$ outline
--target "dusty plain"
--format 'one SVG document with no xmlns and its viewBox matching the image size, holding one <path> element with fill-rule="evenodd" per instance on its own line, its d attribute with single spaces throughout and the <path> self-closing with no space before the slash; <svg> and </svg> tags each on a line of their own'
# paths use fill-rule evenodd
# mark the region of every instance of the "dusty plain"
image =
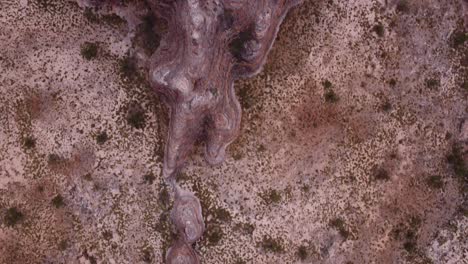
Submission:
<svg viewBox="0 0 468 264">
<path fill-rule="evenodd" d="M 460 0 L 379 1 L 375 0 L 306 0 L 304 4 L 291 11 L 284 22 L 263 71 L 255 77 L 235 84 L 243 110 L 241 135 L 230 147 L 226 160 L 221 166 L 208 166 L 202 157 L 201 146 L 192 156 L 179 180 L 181 185 L 197 194 L 201 200 L 207 231 L 195 247 L 203 263 L 340 263 L 468 263 L 468 175 L 466 165 L 468 158 L 468 2 Z M 118 16 L 85 10 L 72 1 L 32 0 L 1 0 L 0 9 L 0 264 L 51 263 L 161 263 L 173 236 L 168 216 L 172 204 L 160 172 L 168 121 L 167 109 L 148 85 L 145 71 L 135 66 L 129 54 L 143 54 L 157 47 L 158 36 L 151 36 L 145 26 L 134 28 Z"/>
</svg>

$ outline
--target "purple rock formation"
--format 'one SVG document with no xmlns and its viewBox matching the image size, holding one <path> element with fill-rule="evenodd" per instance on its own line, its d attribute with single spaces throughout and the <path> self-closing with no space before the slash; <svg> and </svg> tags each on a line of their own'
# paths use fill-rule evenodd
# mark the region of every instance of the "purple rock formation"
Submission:
<svg viewBox="0 0 468 264">
<path fill-rule="evenodd" d="M 241 116 L 241 107 L 236 97 L 233 84 L 236 79 L 251 76 L 259 72 L 278 32 L 279 26 L 289 9 L 301 2 L 296 0 L 260 0 L 256 1 L 242 0 L 233 1 L 214 0 L 210 1 L 187 0 L 183 1 L 165 1 L 155 2 L 152 7 L 156 14 L 168 22 L 168 32 L 161 41 L 161 45 L 151 59 L 150 68 L 150 79 L 152 87 L 161 94 L 170 108 L 170 125 L 164 160 L 163 174 L 172 184 L 176 192 L 175 203 L 171 216 L 179 236 L 179 240 L 171 249 L 166 257 L 166 263 L 200 263 L 190 245 L 201 237 L 204 227 L 200 204 L 196 197 L 179 189 L 175 181 L 176 173 L 181 168 L 197 139 L 204 135 L 205 143 L 205 158 L 209 164 L 218 164 L 224 160 L 227 146 L 233 141 L 239 132 Z"/>
<path fill-rule="evenodd" d="M 181 240 L 178 240 L 168 251 L 166 255 L 166 264 L 199 264 L 200 262 L 198 257 L 196 253 L 191 247 L 191 246 Z"/>
<path fill-rule="evenodd" d="M 196 253 L 191 247 L 203 234 L 205 227 L 199 200 L 192 193 L 182 190 L 176 183 L 177 172 L 181 169 L 192 149 L 196 140 L 203 139 L 205 143 L 205 159 L 210 165 L 218 164 L 224 160 L 227 146 L 235 139 L 239 132 L 241 116 L 241 108 L 235 94 L 234 85 L 235 79 L 251 77 L 260 71 L 272 46 L 280 25 L 290 8 L 302 2 L 301 0 L 148 0 L 143 1 L 158 18 L 166 21 L 168 26 L 167 33 L 163 36 L 158 50 L 151 56 L 149 64 L 149 77 L 152 88 L 160 94 L 170 109 L 170 123 L 163 164 L 163 175 L 175 192 L 174 206 L 171 213 L 171 219 L 179 236 L 178 240 L 169 250 L 166 256 L 166 263 L 177 264 L 196 264 L 200 262 Z M 119 7 L 125 1 L 113 0 L 77 0 L 82 7 Z"/>
<path fill-rule="evenodd" d="M 201 206 L 199 201 L 192 193 L 183 190 L 176 186 L 175 202 L 171 214 L 171 219 L 177 229 L 178 233 L 183 241 L 189 244 L 196 242 L 203 234 L 205 228 L 202 216 L 202 211 Z"/>
<path fill-rule="evenodd" d="M 205 140 L 205 158 L 209 164 L 218 164 L 224 160 L 227 146 L 235 139 L 239 131 L 241 115 L 241 109 L 235 94 L 233 84 L 236 79 L 251 76 L 259 72 L 274 41 L 280 24 L 289 9 L 301 2 L 297 0 L 263 0 L 253 1 L 241 0 L 224 1 L 220 0 L 204 1 L 199 0 L 169 1 L 152 1 L 152 10 L 168 23 L 168 32 L 161 41 L 161 45 L 151 59 L 150 68 L 150 79 L 152 87 L 163 96 L 171 111 L 169 133 L 165 153 L 163 173 L 165 177 L 175 177 L 176 173 L 182 166 L 193 147 L 195 141 L 202 136 Z"/>
<path fill-rule="evenodd" d="M 166 263 L 200 263 L 190 245 L 198 240 L 203 235 L 204 227 L 200 203 L 194 195 L 180 189 L 175 180 L 178 170 L 182 167 L 193 147 L 195 141 L 201 137 L 205 140 L 205 158 L 209 164 L 218 164 L 224 160 L 227 146 L 235 139 L 239 132 L 241 116 L 241 107 L 236 97 L 233 84 L 236 79 L 252 76 L 260 71 L 276 36 L 281 22 L 289 9 L 301 2 L 297 0 L 260 0 L 256 1 L 244 0 L 204 0 L 167 1 L 151 2 L 153 12 L 168 23 L 168 33 L 162 38 L 161 45 L 152 57 L 150 63 L 150 81 L 153 88 L 162 95 L 166 103 L 170 108 L 170 123 L 164 158 L 163 173 L 176 191 L 175 202 L 171 217 L 179 236 L 179 240 L 170 250 L 166 257 Z"/>
</svg>

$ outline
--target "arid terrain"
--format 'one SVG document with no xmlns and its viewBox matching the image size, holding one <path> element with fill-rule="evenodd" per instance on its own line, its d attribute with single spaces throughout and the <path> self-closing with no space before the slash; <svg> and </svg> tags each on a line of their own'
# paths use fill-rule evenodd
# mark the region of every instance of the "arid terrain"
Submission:
<svg viewBox="0 0 468 264">
<path fill-rule="evenodd" d="M 468 259 L 468 3 L 464 0 L 305 0 L 303 4 L 292 9 L 285 18 L 263 70 L 253 78 L 237 81 L 235 87 L 242 109 L 241 132 L 226 152 L 226 160 L 220 165 L 210 166 L 203 157 L 202 142 L 198 144 L 177 181 L 182 187 L 195 193 L 201 202 L 206 231 L 194 247 L 203 264 L 325 263 L 329 264 L 400 263 L 467 264 Z M 169 121 L 168 109 L 150 87 L 146 71 L 138 62 L 158 48 L 165 26 L 152 18 L 136 24 L 124 7 L 115 13 L 83 8 L 71 0 L 0 0 L 0 264 L 61 263 L 161 263 L 175 237 L 169 216 L 173 201 L 162 174 L 164 151 Z"/>
</svg>

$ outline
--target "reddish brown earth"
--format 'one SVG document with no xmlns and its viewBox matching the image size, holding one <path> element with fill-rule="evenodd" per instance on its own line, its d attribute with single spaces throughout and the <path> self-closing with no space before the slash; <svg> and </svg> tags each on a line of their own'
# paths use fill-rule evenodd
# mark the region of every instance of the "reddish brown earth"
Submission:
<svg viewBox="0 0 468 264">
<path fill-rule="evenodd" d="M 234 87 L 243 111 L 238 138 L 228 147 L 225 162 L 217 166 L 208 166 L 203 156 L 203 143 L 196 148 L 177 180 L 180 186 L 195 193 L 200 200 L 206 230 L 194 248 L 203 263 L 465 263 L 467 247 L 466 182 L 467 142 L 468 138 L 466 78 L 467 74 L 466 3 L 460 0 L 432 1 L 307 1 L 287 14 L 262 72 L 250 80 L 237 80 Z M 0 263 L 161 263 L 175 238 L 170 220 L 172 201 L 163 179 L 163 155 L 168 128 L 168 112 L 146 79 L 145 61 L 157 46 L 159 38 L 145 33 L 149 27 L 162 34 L 167 28 L 157 19 L 150 19 L 138 27 L 138 18 L 123 9 L 87 11 L 71 2 L 35 0 L 0 1 L 0 188 Z M 85 42 L 97 44 L 96 55 L 86 59 L 91 52 Z M 112 15 L 114 11 L 131 22 Z"/>
</svg>

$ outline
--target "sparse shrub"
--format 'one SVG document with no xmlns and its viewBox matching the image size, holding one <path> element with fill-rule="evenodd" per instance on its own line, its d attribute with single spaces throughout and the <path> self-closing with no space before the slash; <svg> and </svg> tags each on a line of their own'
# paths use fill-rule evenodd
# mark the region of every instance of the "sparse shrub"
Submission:
<svg viewBox="0 0 468 264">
<path fill-rule="evenodd" d="M 272 189 L 270 189 L 260 194 L 260 196 L 264 201 L 267 205 L 280 203 L 282 199 L 281 193 L 279 191 Z"/>
<path fill-rule="evenodd" d="M 453 48 L 457 48 L 460 46 L 464 45 L 464 44 L 468 39 L 468 33 L 467 33 L 463 31 L 455 31 L 451 37 L 452 46 Z"/>
<path fill-rule="evenodd" d="M 120 27 L 125 25 L 126 24 L 126 20 L 115 14 L 111 14 L 107 15 L 102 15 L 101 18 L 103 22 L 113 27 Z"/>
<path fill-rule="evenodd" d="M 15 207 L 10 207 L 12 208 L 7 209 L 6 213 L 4 217 L 4 221 L 6 225 L 10 227 L 14 226 L 25 218 L 23 214 L 19 209 Z"/>
<path fill-rule="evenodd" d="M 324 97 L 325 101 L 329 103 L 334 103 L 338 101 L 339 99 L 337 95 L 332 89 L 333 84 L 328 80 L 324 80 L 322 83 L 323 86 L 325 90 Z"/>
<path fill-rule="evenodd" d="M 216 226 L 212 226 L 207 230 L 206 235 L 208 242 L 211 245 L 215 245 L 219 243 L 223 237 L 224 235 L 222 231 L 220 226 L 214 225 Z"/>
<path fill-rule="evenodd" d="M 249 235 L 253 235 L 253 233 L 255 230 L 255 226 L 253 224 L 249 223 L 239 223 L 233 228 L 237 231 L 241 231 L 244 234 Z"/>
<path fill-rule="evenodd" d="M 97 144 L 101 145 L 103 144 L 109 139 L 108 134 L 104 131 L 103 131 L 99 133 L 96 137 Z"/>
<path fill-rule="evenodd" d="M 324 97 L 326 102 L 330 103 L 334 103 L 338 101 L 339 99 L 339 98 L 336 93 L 332 90 L 329 90 L 325 92 Z"/>
<path fill-rule="evenodd" d="M 242 259 L 238 259 L 233 263 L 236 264 L 246 264 L 246 261 Z"/>
<path fill-rule="evenodd" d="M 434 176 L 430 176 L 427 180 L 427 183 L 430 187 L 435 189 L 439 189 L 443 187 L 443 181 L 441 176 L 437 175 L 432 175 Z"/>
<path fill-rule="evenodd" d="M 128 112 L 127 113 L 127 117 L 126 117 L 128 124 L 136 129 L 143 129 L 145 126 L 146 120 L 146 116 L 144 111 L 142 107 L 138 105 L 134 104 L 136 105 L 131 106 Z"/>
<path fill-rule="evenodd" d="M 451 166 L 453 169 L 456 175 L 465 179 L 466 181 L 468 178 L 468 171 L 459 146 L 455 145 L 451 148 L 451 152 L 447 155 L 447 161 Z"/>
<path fill-rule="evenodd" d="M 458 210 L 462 216 L 463 215 L 464 217 L 468 217 L 468 203 L 467 203 L 460 205 L 460 206 Z"/>
<path fill-rule="evenodd" d="M 376 36 L 383 37 L 385 33 L 385 31 L 384 26 L 380 23 L 379 23 L 375 25 L 374 25 L 372 29 L 372 31 L 376 33 L 378 35 Z"/>
<path fill-rule="evenodd" d="M 390 111 L 392 107 L 392 106 L 389 100 L 385 100 L 383 104 L 381 105 L 381 109 L 386 112 Z"/>
<path fill-rule="evenodd" d="M 404 241 L 403 246 L 404 250 L 411 254 L 415 252 L 417 248 L 418 231 L 421 227 L 422 221 L 418 216 L 414 216 L 409 219 L 407 223 L 400 223 L 397 227 L 393 229 L 392 233 L 392 237 L 395 239 Z"/>
<path fill-rule="evenodd" d="M 438 89 L 436 88 L 440 87 L 440 80 L 438 79 L 433 78 L 429 78 L 425 80 L 425 84 L 427 88 L 432 89 Z"/>
<path fill-rule="evenodd" d="M 106 230 L 102 232 L 102 235 L 105 240 L 109 240 L 112 239 L 113 235 L 111 231 L 107 230 Z"/>
<path fill-rule="evenodd" d="M 466 91 L 464 92 L 468 92 L 468 80 L 467 80 L 463 81 L 463 83 L 461 84 L 461 88 L 464 90 Z"/>
<path fill-rule="evenodd" d="M 144 251 L 143 249 L 142 256 L 142 260 L 146 263 L 151 263 L 153 262 L 153 258 L 154 258 L 152 253 L 150 249 L 145 249 Z"/>
<path fill-rule="evenodd" d="M 280 253 L 284 252 L 284 248 L 282 244 L 282 240 L 277 238 L 273 238 L 269 236 L 264 236 L 262 241 L 261 244 L 262 248 L 266 251 L 272 252 L 275 253 Z"/>
<path fill-rule="evenodd" d="M 258 152 L 265 152 L 266 151 L 266 147 L 262 144 L 260 144 L 257 149 Z"/>
<path fill-rule="evenodd" d="M 94 13 L 91 8 L 86 8 L 83 14 L 86 19 L 90 22 L 92 23 L 96 23 L 99 22 L 99 16 Z"/>
<path fill-rule="evenodd" d="M 390 86 L 395 87 L 397 83 L 397 81 L 393 78 L 389 80 L 388 83 Z"/>
<path fill-rule="evenodd" d="M 23 142 L 23 145 L 26 149 L 30 149 L 34 148 L 36 144 L 36 140 L 34 138 L 30 137 L 26 137 Z"/>
<path fill-rule="evenodd" d="M 416 243 L 413 241 L 407 241 L 403 244 L 403 248 L 409 253 L 413 253 L 416 249 Z"/>
<path fill-rule="evenodd" d="M 251 109 L 257 102 L 257 97 L 254 92 L 254 88 L 252 84 L 246 84 L 243 85 L 243 86 L 239 88 L 238 93 L 239 100 L 242 106 L 242 108 L 247 109 Z"/>
<path fill-rule="evenodd" d="M 57 154 L 56 154 L 53 153 L 48 155 L 48 164 L 52 166 L 57 165 L 58 165 L 64 161 L 64 159 Z"/>
<path fill-rule="evenodd" d="M 389 174 L 387 170 L 383 168 L 380 168 L 376 169 L 374 177 L 376 178 L 374 179 L 381 180 L 385 181 L 390 179 L 390 178 Z"/>
<path fill-rule="evenodd" d="M 158 195 L 158 201 L 160 205 L 164 208 L 168 208 L 170 204 L 170 195 L 168 191 L 166 186 L 164 185 L 163 184 L 160 188 L 160 191 Z"/>
<path fill-rule="evenodd" d="M 149 174 L 145 174 L 143 177 L 144 184 L 145 183 L 151 185 L 153 184 L 156 178 L 153 173 L 147 173 Z"/>
<path fill-rule="evenodd" d="M 307 258 L 309 254 L 306 246 L 303 245 L 299 247 L 297 251 L 297 256 L 298 256 L 300 260 L 304 260 L 307 259 Z"/>
<path fill-rule="evenodd" d="M 422 223 L 422 219 L 418 216 L 412 216 L 409 221 L 410 228 L 412 228 L 412 229 L 417 231 L 420 227 Z"/>
<path fill-rule="evenodd" d="M 328 80 L 324 80 L 322 83 L 323 87 L 326 89 L 330 89 L 332 87 L 332 83 Z"/>
<path fill-rule="evenodd" d="M 131 57 L 127 56 L 126 56 L 120 60 L 119 61 L 119 70 L 121 77 L 123 77 L 132 80 L 132 79 L 136 79 L 138 76 L 138 72 L 137 67 L 135 62 Z"/>
<path fill-rule="evenodd" d="M 239 33 L 229 44 L 229 48 L 230 52 L 234 58 L 235 58 L 239 61 L 243 61 L 244 60 L 243 53 L 245 49 L 244 44 L 253 39 L 254 35 L 254 27 L 253 25 L 248 27 L 244 30 Z"/>
<path fill-rule="evenodd" d="M 403 13 L 407 13 L 409 10 L 409 4 L 407 0 L 401 0 L 397 3 L 396 8 L 397 12 Z"/>
<path fill-rule="evenodd" d="M 346 225 L 343 219 L 339 218 L 335 218 L 330 221 L 329 226 L 336 229 L 343 238 L 346 239 L 348 238 L 350 234 L 346 227 Z"/>
<path fill-rule="evenodd" d="M 149 15 L 144 17 L 142 22 L 138 27 L 137 35 L 136 38 L 136 42 L 144 48 L 149 54 L 153 54 L 155 50 L 159 47 L 160 41 L 161 40 L 159 35 L 154 31 L 156 21 L 155 20 L 152 16 Z"/>
<path fill-rule="evenodd" d="M 58 249 L 61 251 L 63 251 L 67 249 L 68 248 L 68 244 L 67 240 L 64 239 L 63 241 L 62 239 L 58 245 Z"/>
<path fill-rule="evenodd" d="M 91 181 L 92 180 L 92 176 L 91 173 L 86 173 L 88 174 L 83 175 L 83 179 L 87 181 Z"/>
<path fill-rule="evenodd" d="M 215 209 L 214 208 L 213 212 L 215 219 L 220 221 L 223 222 L 230 222 L 232 218 L 228 210 L 220 207 Z"/>
<path fill-rule="evenodd" d="M 81 54 L 83 58 L 87 60 L 91 60 L 95 58 L 97 56 L 98 52 L 98 45 L 95 43 L 89 42 L 85 42 L 81 47 Z"/>
<path fill-rule="evenodd" d="M 59 194 L 57 195 L 53 198 L 51 202 L 54 207 L 59 208 L 64 206 L 64 200 L 62 196 L 62 195 Z"/>
</svg>

